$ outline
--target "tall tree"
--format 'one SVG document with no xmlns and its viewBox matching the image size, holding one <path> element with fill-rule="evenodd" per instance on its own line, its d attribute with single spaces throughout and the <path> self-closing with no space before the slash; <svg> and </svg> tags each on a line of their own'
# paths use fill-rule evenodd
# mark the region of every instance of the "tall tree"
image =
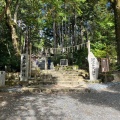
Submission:
<svg viewBox="0 0 120 120">
<path fill-rule="evenodd" d="M 12 43 L 13 41 L 13 46 L 16 52 L 16 54 L 20 55 L 20 53 L 18 41 L 18 37 L 16 31 L 17 19 L 17 15 L 19 4 L 19 0 L 16 0 L 15 10 L 14 13 L 14 17 L 12 17 L 10 6 L 9 5 L 6 9 L 6 17 L 7 23 L 10 29 L 11 33 Z M 5 0 L 6 4 L 6 7 L 9 3 L 10 5 L 11 0 Z"/>
<path fill-rule="evenodd" d="M 112 6 L 114 10 L 115 20 L 115 29 L 116 37 L 117 51 L 117 56 L 118 64 L 120 64 L 120 0 L 111 0 Z"/>
<path fill-rule="evenodd" d="M 102 1 L 106 4 L 108 2 L 111 4 L 112 8 L 114 11 L 115 25 L 115 32 L 116 38 L 116 42 L 117 50 L 116 48 L 117 54 L 117 61 L 119 65 L 120 63 L 120 33 L 119 35 L 120 31 L 120 0 L 100 0 Z"/>
</svg>

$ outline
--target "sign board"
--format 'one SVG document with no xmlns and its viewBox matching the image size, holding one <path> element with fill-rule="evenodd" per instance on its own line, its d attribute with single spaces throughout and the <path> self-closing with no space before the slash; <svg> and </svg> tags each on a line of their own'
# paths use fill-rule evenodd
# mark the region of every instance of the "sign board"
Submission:
<svg viewBox="0 0 120 120">
<path fill-rule="evenodd" d="M 47 64 L 48 60 L 47 62 L 47 57 L 42 57 L 42 58 L 38 60 L 38 67 L 42 70 L 47 70 L 47 68 L 48 62 Z"/>
<path fill-rule="evenodd" d="M 98 78 L 99 67 L 99 63 L 97 59 L 92 52 L 89 52 L 88 57 L 89 66 L 89 70 L 90 80 L 97 80 Z"/>
<path fill-rule="evenodd" d="M 101 58 L 101 68 L 102 72 L 108 72 L 109 70 L 109 62 L 108 58 Z"/>
<path fill-rule="evenodd" d="M 41 70 L 45 70 L 45 61 L 46 63 L 45 59 L 40 59 L 42 60 L 39 60 L 38 66 Z"/>
<path fill-rule="evenodd" d="M 20 81 L 27 81 L 28 79 L 28 54 L 27 53 L 25 54 L 21 54 L 21 68 L 20 77 Z"/>
<path fill-rule="evenodd" d="M 40 58 L 36 57 L 37 58 L 33 57 L 31 59 L 31 69 L 34 70 L 39 69 L 43 70 L 47 69 L 47 58 L 45 57 Z"/>
<path fill-rule="evenodd" d="M 60 59 L 60 65 L 63 66 L 68 66 L 68 59 Z"/>
</svg>

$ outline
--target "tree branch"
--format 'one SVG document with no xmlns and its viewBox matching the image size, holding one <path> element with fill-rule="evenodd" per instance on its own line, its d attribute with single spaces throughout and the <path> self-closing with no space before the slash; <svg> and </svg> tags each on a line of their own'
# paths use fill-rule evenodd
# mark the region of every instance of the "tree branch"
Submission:
<svg viewBox="0 0 120 120">
<path fill-rule="evenodd" d="M 19 0 L 16 1 L 16 6 L 14 14 L 14 22 L 17 23 L 17 16 L 19 5 Z"/>
<path fill-rule="evenodd" d="M 1 21 L 3 17 L 6 12 L 7 8 L 10 6 L 11 0 L 4 0 L 6 1 L 6 5 L 5 8 L 0 16 L 0 21 Z"/>
</svg>

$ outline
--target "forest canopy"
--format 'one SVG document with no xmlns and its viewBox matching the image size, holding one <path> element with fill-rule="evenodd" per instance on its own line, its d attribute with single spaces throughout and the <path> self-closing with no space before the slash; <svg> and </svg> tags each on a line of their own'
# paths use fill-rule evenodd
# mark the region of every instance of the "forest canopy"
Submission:
<svg viewBox="0 0 120 120">
<path fill-rule="evenodd" d="M 23 47 L 27 38 L 28 45 L 32 44 L 32 52 L 36 54 L 40 50 L 44 47 L 47 48 L 52 48 L 73 46 L 84 43 L 90 40 L 91 44 L 91 50 L 95 55 L 95 56 L 99 58 L 103 58 L 109 56 L 112 65 L 113 64 L 120 63 L 120 33 L 119 35 L 120 27 L 120 1 L 116 0 L 1 0 L 0 3 L 0 66 L 2 67 L 6 65 L 8 66 L 12 66 L 15 70 L 20 68 L 20 56 L 24 51 Z M 87 49 L 83 49 L 85 50 L 75 51 L 74 54 L 75 64 L 82 65 L 84 60 L 87 55 Z"/>
</svg>

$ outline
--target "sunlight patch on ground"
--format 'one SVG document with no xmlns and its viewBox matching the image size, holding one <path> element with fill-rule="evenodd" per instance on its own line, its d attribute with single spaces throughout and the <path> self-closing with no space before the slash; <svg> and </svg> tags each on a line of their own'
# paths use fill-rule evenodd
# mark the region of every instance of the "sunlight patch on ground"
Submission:
<svg viewBox="0 0 120 120">
<path fill-rule="evenodd" d="M 3 107 L 7 105 L 8 104 L 7 101 L 4 101 L 0 103 L 0 107 Z"/>
</svg>

